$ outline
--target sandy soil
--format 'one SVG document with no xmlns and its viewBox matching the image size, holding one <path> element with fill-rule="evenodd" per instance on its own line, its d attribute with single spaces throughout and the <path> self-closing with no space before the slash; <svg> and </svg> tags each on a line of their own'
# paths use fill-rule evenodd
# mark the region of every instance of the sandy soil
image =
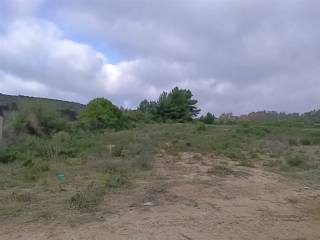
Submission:
<svg viewBox="0 0 320 240">
<path fill-rule="evenodd" d="M 226 172 L 221 167 L 217 170 L 213 166 L 224 166 L 226 161 L 213 155 L 207 156 L 190 153 L 181 153 L 180 156 L 159 155 L 155 161 L 154 171 L 150 180 L 139 180 L 134 187 L 112 195 L 107 195 L 92 218 L 85 217 L 77 222 L 62 222 L 56 221 L 15 223 L 11 221 L 0 223 L 0 240 L 12 239 L 35 240 L 49 239 L 56 240 L 65 239 L 84 240 L 88 239 L 97 240 L 103 239 L 118 240 L 122 239 L 143 240 L 149 239 L 156 240 L 207 240 L 218 239 L 225 240 L 229 239 L 246 240 L 250 239 L 273 240 L 320 240 L 320 191 L 314 188 L 309 188 L 301 184 L 292 182 L 276 174 L 265 171 L 259 168 L 249 168 L 237 166 L 229 161 Z"/>
</svg>

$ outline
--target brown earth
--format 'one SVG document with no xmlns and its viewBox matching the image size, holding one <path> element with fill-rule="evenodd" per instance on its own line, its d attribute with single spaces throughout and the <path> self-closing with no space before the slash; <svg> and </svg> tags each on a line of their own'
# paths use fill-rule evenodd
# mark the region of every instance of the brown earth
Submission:
<svg viewBox="0 0 320 240">
<path fill-rule="evenodd" d="M 250 239 L 273 240 L 320 240 L 320 191 L 289 180 L 276 174 L 265 171 L 259 167 L 251 168 L 237 166 L 235 162 L 212 155 L 206 155 L 187 153 L 182 153 L 178 156 L 169 156 L 164 153 L 157 156 L 151 176 L 148 180 L 142 179 L 137 181 L 133 187 L 110 195 L 106 195 L 98 210 L 90 215 L 84 214 L 75 221 L 61 221 L 55 220 L 27 222 L 4 221 L 0 226 L 0 240 L 12 239 L 35 240 L 50 239 L 54 240 L 67 239 L 73 240 L 87 239 L 98 240 L 103 239 L 118 240 L 122 239 L 143 240 L 149 239 L 156 240 L 207 240 L 218 239 L 225 240 L 229 239 L 246 240 Z"/>
</svg>

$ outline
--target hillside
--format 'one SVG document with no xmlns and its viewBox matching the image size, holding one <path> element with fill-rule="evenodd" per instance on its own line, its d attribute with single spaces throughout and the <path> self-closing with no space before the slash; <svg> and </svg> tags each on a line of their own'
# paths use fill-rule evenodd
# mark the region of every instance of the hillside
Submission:
<svg viewBox="0 0 320 240">
<path fill-rule="evenodd" d="M 319 225 L 319 165 L 319 145 L 309 143 L 304 139 L 311 133 L 319 133 L 318 129 L 302 128 L 298 129 L 273 127 L 230 125 L 212 125 L 204 128 L 192 123 L 152 124 L 133 129 L 116 132 L 109 130 L 96 135 L 88 133 L 69 139 L 61 135 L 55 136 L 52 142 L 45 143 L 40 141 L 27 145 L 28 151 L 36 152 L 30 158 L 23 156 L 14 162 L 0 165 L 0 222 L 0 239 L 113 239 L 117 240 L 134 239 L 148 240 L 156 235 L 158 239 L 188 240 L 193 239 L 263 239 L 305 239 L 316 240 L 320 238 Z M 65 179 L 59 179 L 59 173 L 64 173 Z M 28 152 L 20 148 L 19 152 Z"/>
<path fill-rule="evenodd" d="M 77 104 L 54 100 L 2 95 L 5 105 L 18 103 L 6 121 L 8 125 L 4 129 L 3 147 L 0 152 L 0 239 L 53 239 L 113 239 L 117 240 L 134 239 L 171 239 L 175 240 L 210 239 L 245 239 L 320 240 L 320 187 L 320 129 L 317 123 L 319 111 L 303 114 L 289 114 L 270 112 L 259 112 L 240 117 L 226 114 L 217 119 L 212 113 L 198 118 L 199 108 L 190 90 L 174 88 L 171 92 L 161 94 L 156 102 L 143 100 L 135 110 L 119 108 L 107 99 L 97 98 L 90 101 L 74 119 L 66 118 L 61 110 L 83 106 Z"/>
<path fill-rule="evenodd" d="M 19 95 L 18 96 L 10 95 L 0 94 L 0 107 L 9 106 L 11 106 L 20 102 L 32 101 L 37 102 L 49 103 L 54 106 L 56 106 L 57 111 L 58 110 L 70 110 L 78 112 L 83 108 L 83 105 L 79 103 L 66 101 L 53 99 L 34 97 L 25 96 Z"/>
</svg>

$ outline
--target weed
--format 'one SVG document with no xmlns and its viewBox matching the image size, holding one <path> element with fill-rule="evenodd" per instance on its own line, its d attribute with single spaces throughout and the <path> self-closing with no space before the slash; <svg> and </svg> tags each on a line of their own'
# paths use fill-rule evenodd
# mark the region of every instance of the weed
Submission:
<svg viewBox="0 0 320 240">
<path fill-rule="evenodd" d="M 254 163 L 251 161 L 245 158 L 241 158 L 243 159 L 240 159 L 239 164 L 239 166 L 250 167 L 252 168 L 255 167 Z"/>
<path fill-rule="evenodd" d="M 112 156 L 115 157 L 119 157 L 123 156 L 124 147 L 120 145 L 117 145 L 113 147 L 111 151 L 112 151 Z"/>
<path fill-rule="evenodd" d="M 95 187 L 93 183 L 91 183 L 87 188 L 85 191 L 80 191 L 75 194 L 71 197 L 69 201 L 69 205 L 71 209 L 76 209 L 78 210 L 85 209 L 89 210 L 95 208 L 101 200 L 102 200 L 105 193 L 103 189 Z"/>
<path fill-rule="evenodd" d="M 27 168 L 25 170 L 25 180 L 26 180 L 30 182 L 34 182 L 38 180 L 43 172 L 45 172 L 49 171 L 50 167 L 48 162 L 39 160 L 34 160 L 36 161 L 27 162 L 28 164 Z"/>
<path fill-rule="evenodd" d="M 107 173 L 106 178 L 106 184 L 105 184 L 108 189 L 115 189 L 127 184 L 128 182 L 128 178 L 124 173 L 118 172 L 110 172 L 112 173 Z"/>
<path fill-rule="evenodd" d="M 205 124 L 204 123 L 200 123 L 197 128 L 197 131 L 205 131 L 207 129 Z"/>
<path fill-rule="evenodd" d="M 304 138 L 300 140 L 301 144 L 304 145 L 311 145 L 312 144 L 311 140 L 307 138 Z"/>
<path fill-rule="evenodd" d="M 15 161 L 17 157 L 17 152 L 11 149 L 3 149 L 5 150 L 0 150 L 0 163 L 4 163 L 5 164 L 10 163 Z"/>
<path fill-rule="evenodd" d="M 215 166 L 211 168 L 207 171 L 207 173 L 219 176 L 223 176 L 230 175 L 234 173 L 232 169 L 229 167 L 225 165 L 219 165 Z"/>
<path fill-rule="evenodd" d="M 248 124 L 243 124 L 236 127 L 236 133 L 241 134 L 239 135 L 251 136 L 261 138 L 265 136 L 266 134 L 270 132 L 269 128 L 250 125 Z"/>
<path fill-rule="evenodd" d="M 277 159 L 270 159 L 272 160 L 268 160 L 263 163 L 264 166 L 275 168 L 273 167 L 280 167 L 284 164 L 283 163 L 281 160 Z"/>
<path fill-rule="evenodd" d="M 298 167 L 302 165 L 304 161 L 303 158 L 303 156 L 299 155 L 297 155 L 293 157 L 291 156 L 289 156 L 286 160 L 286 162 L 289 166 L 294 167 Z"/>
<path fill-rule="evenodd" d="M 291 146 L 298 146 L 298 141 L 295 139 L 290 138 L 289 140 L 288 138 L 288 144 Z"/>
<path fill-rule="evenodd" d="M 19 193 L 13 192 L 7 197 L 7 200 L 11 201 L 26 202 L 31 202 L 31 201 L 33 197 L 33 193 L 30 191 L 24 191 Z"/>
<path fill-rule="evenodd" d="M 97 200 L 96 196 L 91 193 L 85 192 L 79 192 L 77 193 L 71 197 L 70 202 L 70 208 L 78 209 L 91 208 L 95 206 L 97 202 Z"/>
</svg>

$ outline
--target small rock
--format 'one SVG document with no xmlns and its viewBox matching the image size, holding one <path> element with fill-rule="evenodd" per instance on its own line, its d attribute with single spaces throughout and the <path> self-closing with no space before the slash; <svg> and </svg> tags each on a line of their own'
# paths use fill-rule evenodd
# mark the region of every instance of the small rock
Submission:
<svg viewBox="0 0 320 240">
<path fill-rule="evenodd" d="M 142 205 L 144 206 L 152 206 L 156 205 L 152 202 L 147 202 Z"/>
</svg>

